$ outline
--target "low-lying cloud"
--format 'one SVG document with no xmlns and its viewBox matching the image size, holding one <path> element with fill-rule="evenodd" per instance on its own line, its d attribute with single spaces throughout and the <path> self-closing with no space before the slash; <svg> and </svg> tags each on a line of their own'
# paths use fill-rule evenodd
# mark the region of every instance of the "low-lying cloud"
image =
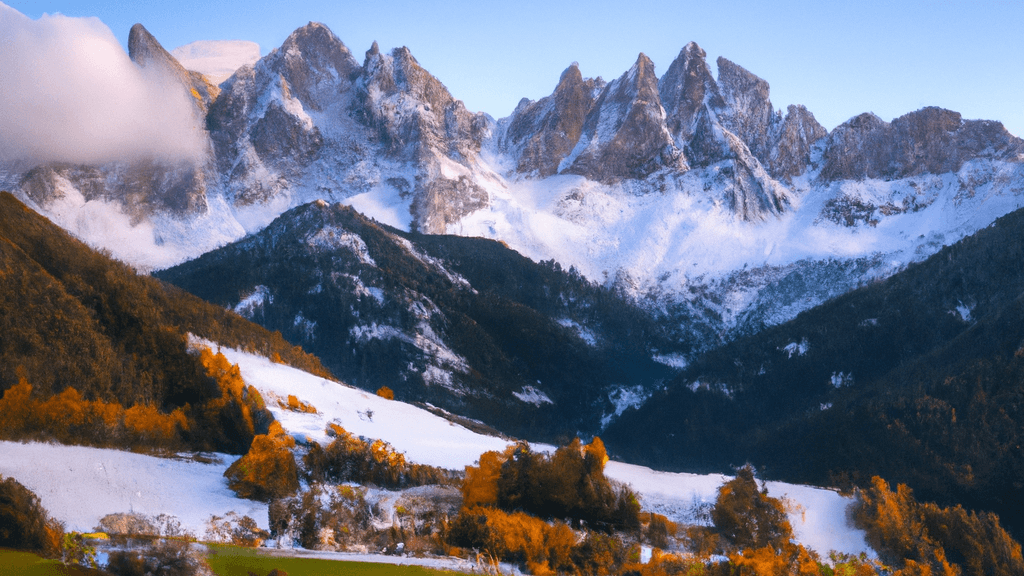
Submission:
<svg viewBox="0 0 1024 576">
<path fill-rule="evenodd" d="M 134 64 L 109 28 L 98 19 L 49 15 L 33 20 L 0 2 L 0 38 L 4 39 L 0 53 L 0 161 L 65 162 L 87 164 L 148 159 L 175 161 L 198 158 L 205 148 L 205 136 L 200 119 L 184 87 L 154 69 L 143 69 Z"/>
</svg>

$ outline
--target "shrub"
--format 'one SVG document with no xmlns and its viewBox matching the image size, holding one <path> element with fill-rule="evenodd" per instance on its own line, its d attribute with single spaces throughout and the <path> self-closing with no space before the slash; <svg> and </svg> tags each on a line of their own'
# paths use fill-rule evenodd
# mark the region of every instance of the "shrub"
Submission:
<svg viewBox="0 0 1024 576">
<path fill-rule="evenodd" d="M 299 487 L 298 470 L 291 450 L 294 446 L 294 439 L 286 434 L 278 422 L 273 422 L 267 434 L 255 436 L 247 454 L 232 464 L 225 472 L 229 487 L 241 497 L 266 502 L 289 495 L 297 491 Z"/>
<path fill-rule="evenodd" d="M 489 556 L 505 561 L 531 567 L 531 572 L 535 573 L 553 570 L 564 572 L 574 572 L 573 558 L 576 536 L 565 524 L 558 523 L 551 525 L 537 518 L 521 512 L 508 513 L 494 508 L 476 507 L 462 510 L 452 522 L 448 534 L 448 541 L 456 546 L 478 550 Z"/>
<path fill-rule="evenodd" d="M 202 553 L 188 541 L 162 539 L 154 542 L 142 549 L 112 551 L 108 558 L 107 571 L 117 576 L 147 576 L 151 575 L 168 576 L 193 576 L 210 573 Z"/>
<path fill-rule="evenodd" d="M 450 471 L 431 466 L 407 463 L 403 454 L 398 452 L 389 444 L 381 440 L 367 441 L 352 435 L 336 424 L 330 424 L 327 433 L 335 438 L 325 449 L 314 443 L 302 461 L 305 473 L 311 481 L 336 483 L 347 482 L 367 483 L 386 488 L 400 488 L 433 484 L 453 484 L 458 476 Z"/>
<path fill-rule="evenodd" d="M 14 479 L 0 477 L 0 548 L 8 548 L 36 552 L 48 557 L 57 557 L 60 551 L 63 534 L 63 526 L 50 517 L 35 494 Z"/>
<path fill-rule="evenodd" d="M 381 386 L 376 392 L 377 396 L 390 400 L 394 400 L 394 391 L 387 386 Z"/>
<path fill-rule="evenodd" d="M 716 503 L 711 512 L 712 519 L 717 530 L 734 549 L 751 550 L 767 547 L 778 550 L 788 543 L 793 533 L 782 502 L 768 496 L 766 486 L 759 490 L 751 466 L 746 466 L 737 471 L 736 477 L 719 488 Z"/>
</svg>

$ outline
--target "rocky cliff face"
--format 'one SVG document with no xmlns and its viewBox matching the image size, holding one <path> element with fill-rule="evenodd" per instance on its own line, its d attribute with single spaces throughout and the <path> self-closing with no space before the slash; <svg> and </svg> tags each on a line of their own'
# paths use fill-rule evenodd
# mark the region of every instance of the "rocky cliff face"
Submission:
<svg viewBox="0 0 1024 576">
<path fill-rule="evenodd" d="M 605 85 L 601 79 L 583 79 L 577 63 L 573 63 L 562 74 L 553 94 L 536 102 L 524 99 L 510 117 L 499 144 L 501 151 L 515 158 L 515 171 L 525 176 L 546 177 L 557 173 L 561 162 L 575 147 L 582 133 L 584 123 L 596 100 L 599 92 Z"/>
<path fill-rule="evenodd" d="M 416 174 L 414 181 L 407 183 L 413 194 L 412 212 L 414 219 L 414 228 L 424 232 L 443 233 L 448 225 L 461 217 L 486 205 L 487 195 L 471 175 L 479 163 L 478 156 L 483 138 L 489 129 L 487 119 L 481 114 L 471 114 L 460 100 L 455 99 L 442 83 L 421 67 L 406 47 L 397 48 L 388 55 L 382 54 L 375 42 L 367 53 L 359 80 L 354 111 L 355 117 L 371 131 L 373 141 L 379 144 L 386 155 L 411 166 Z"/>
<path fill-rule="evenodd" d="M 888 123 L 869 113 L 862 114 L 837 127 L 828 137 L 823 158 L 824 162 L 820 177 L 824 181 L 869 178 L 891 179 L 928 173 L 937 174 L 958 171 L 965 162 L 977 158 L 1004 160 L 1017 160 L 1024 151 L 1024 141 L 1009 134 L 1001 123 L 990 121 L 964 121 L 959 113 L 935 107 L 929 107 L 902 116 Z"/>
<path fill-rule="evenodd" d="M 487 197 L 474 178 L 482 139 L 489 127 L 485 116 L 471 114 L 440 82 L 421 67 L 406 47 L 383 55 L 374 43 L 361 66 L 344 44 L 323 24 L 311 23 L 293 33 L 282 46 L 250 68 L 240 69 L 225 85 L 224 93 L 211 108 L 206 121 L 217 152 L 218 167 L 235 204 L 249 206 L 285 201 L 292 204 L 320 197 L 339 199 L 370 190 L 389 188 L 408 200 L 414 229 L 441 233 L 450 222 L 484 205 Z"/>
<path fill-rule="evenodd" d="M 623 179 L 642 179 L 662 168 L 685 170 L 685 160 L 673 141 L 665 124 L 666 114 L 661 104 L 653 62 L 645 54 L 640 54 L 634 66 L 619 78 L 606 86 L 585 121 L 580 138 L 570 155 L 562 164 L 564 172 L 581 175 L 600 182 L 613 183 Z"/>
<path fill-rule="evenodd" d="M 324 137 L 309 113 L 324 112 L 337 102 L 351 99 L 352 77 L 361 69 L 348 49 L 331 31 L 321 24 L 310 23 L 289 36 L 282 45 L 252 67 L 244 67 L 225 83 L 223 93 L 210 109 L 206 123 L 215 147 L 219 172 L 226 177 L 226 186 L 235 203 L 246 205 L 270 200 L 293 187 L 293 181 L 303 178 L 305 168 L 317 160 L 324 145 Z"/>
</svg>

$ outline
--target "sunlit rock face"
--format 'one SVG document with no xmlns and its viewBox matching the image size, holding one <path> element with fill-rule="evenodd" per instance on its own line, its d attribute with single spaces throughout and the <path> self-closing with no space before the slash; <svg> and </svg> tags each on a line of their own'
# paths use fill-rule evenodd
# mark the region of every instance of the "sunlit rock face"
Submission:
<svg viewBox="0 0 1024 576">
<path fill-rule="evenodd" d="M 600 79 L 583 79 L 577 64 L 573 64 L 562 73 L 556 89 L 551 95 L 534 102 L 524 99 L 507 120 L 508 126 L 499 143 L 501 151 L 515 159 L 515 171 L 524 176 L 545 177 L 556 174 L 563 159 L 569 155 L 580 139 L 587 116 L 593 107 L 604 84 Z"/>
<path fill-rule="evenodd" d="M 958 171 L 965 162 L 977 158 L 1000 160 L 1016 160 L 1024 150 L 1024 141 L 1009 134 L 1000 122 L 975 120 L 963 120 L 959 113 L 935 107 L 928 107 L 902 116 L 888 123 L 870 113 L 861 114 L 835 128 L 828 137 L 821 178 L 826 181 L 866 178 L 880 178 L 889 179 L 928 173 L 935 174 Z"/>
</svg>

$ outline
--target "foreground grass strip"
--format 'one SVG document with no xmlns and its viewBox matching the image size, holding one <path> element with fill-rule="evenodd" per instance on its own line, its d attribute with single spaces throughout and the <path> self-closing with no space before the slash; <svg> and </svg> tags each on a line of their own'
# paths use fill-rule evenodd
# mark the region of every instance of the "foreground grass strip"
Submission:
<svg viewBox="0 0 1024 576">
<path fill-rule="evenodd" d="M 97 575 L 97 571 L 76 566 L 66 567 L 56 560 L 45 559 L 37 555 L 28 552 L 0 549 L 0 575 L 5 576 L 92 576 Z"/>
<path fill-rule="evenodd" d="M 412 565 L 402 565 L 280 556 L 256 549 L 223 545 L 210 545 L 209 564 L 216 576 L 247 576 L 251 572 L 262 576 L 274 569 L 283 570 L 290 576 L 324 576 L 342 574 L 346 576 L 453 576 L 461 573 Z"/>
</svg>

